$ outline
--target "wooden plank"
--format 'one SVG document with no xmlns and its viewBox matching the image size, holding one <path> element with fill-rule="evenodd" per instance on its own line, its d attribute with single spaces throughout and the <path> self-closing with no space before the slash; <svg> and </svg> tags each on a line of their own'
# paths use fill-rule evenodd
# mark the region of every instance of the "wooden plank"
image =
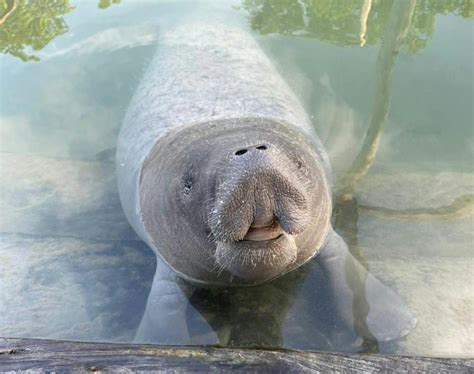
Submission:
<svg viewBox="0 0 474 374">
<path fill-rule="evenodd" d="M 247 372 L 257 373 L 262 372 L 280 373 L 303 372 L 395 372 L 400 373 L 417 372 L 450 373 L 468 373 L 474 371 L 474 360 L 459 358 L 437 358 L 382 355 L 346 354 L 274 350 L 230 349 L 211 347 L 168 347 L 162 346 L 74 342 L 45 340 L 0 338 L 0 371 L 37 370 L 43 372 L 118 372 L 166 370 L 168 372 Z"/>
</svg>

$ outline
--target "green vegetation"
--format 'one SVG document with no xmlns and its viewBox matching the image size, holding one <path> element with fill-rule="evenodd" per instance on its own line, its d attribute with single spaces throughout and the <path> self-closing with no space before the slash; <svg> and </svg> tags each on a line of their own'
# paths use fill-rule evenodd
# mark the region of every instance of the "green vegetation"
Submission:
<svg viewBox="0 0 474 374">
<path fill-rule="evenodd" d="M 394 0 L 243 0 L 243 6 L 249 13 L 249 18 L 252 28 L 256 31 L 263 34 L 275 33 L 309 38 L 313 38 L 340 46 L 372 45 L 379 42 L 382 37 Z M 425 47 L 433 35 L 435 23 L 435 19 L 438 14 L 453 14 L 468 18 L 474 18 L 474 0 L 417 0 L 410 29 L 402 47 L 406 52 L 415 53 Z"/>
<path fill-rule="evenodd" d="M 68 31 L 68 26 L 63 17 L 74 9 L 69 0 L 0 0 L 0 52 L 17 57 L 24 61 L 39 61 L 39 57 L 34 54 L 34 51 L 38 51 L 42 49 L 56 37 L 65 33 Z M 99 0 L 98 8 L 104 9 L 114 4 L 120 3 L 121 0 Z"/>
<path fill-rule="evenodd" d="M 109 7 L 114 4 L 118 4 L 122 1 L 120 0 L 99 0 L 98 8 L 99 7 L 101 9 L 105 9 Z"/>
<path fill-rule="evenodd" d="M 242 5 L 249 13 L 250 22 L 253 29 L 263 34 L 275 33 L 316 39 L 341 46 L 372 45 L 379 42 L 383 34 L 394 0 L 242 0 Z M 33 51 L 39 51 L 55 38 L 67 32 L 69 28 L 63 17 L 74 9 L 69 0 L 0 0 L 0 51 L 17 57 L 25 61 L 39 61 Z M 418 0 L 416 4 L 411 27 L 402 47 L 407 52 L 414 53 L 424 48 L 433 35 L 436 15 L 452 13 L 466 18 L 474 18 L 474 0 Z M 105 9 L 115 4 L 119 4 L 123 0 L 98 0 L 98 8 Z"/>
<path fill-rule="evenodd" d="M 65 33 L 68 29 L 67 25 L 62 17 L 74 8 L 69 4 L 69 0 L 0 0 L 0 10 L 2 13 L 0 28 L 0 51 L 17 57 L 25 61 L 38 61 L 40 58 L 28 52 L 32 50 L 36 51 L 40 50 L 56 37 Z"/>
</svg>

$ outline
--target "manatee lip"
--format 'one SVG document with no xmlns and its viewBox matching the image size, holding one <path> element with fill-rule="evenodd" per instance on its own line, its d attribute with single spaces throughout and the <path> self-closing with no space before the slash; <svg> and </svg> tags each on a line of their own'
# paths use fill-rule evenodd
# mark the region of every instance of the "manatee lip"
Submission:
<svg viewBox="0 0 474 374">
<path fill-rule="evenodd" d="M 284 232 L 279 223 L 274 220 L 270 224 L 264 225 L 251 225 L 248 231 L 244 237 L 242 241 L 251 241 L 258 242 L 269 241 L 277 239 L 281 236 Z"/>
</svg>

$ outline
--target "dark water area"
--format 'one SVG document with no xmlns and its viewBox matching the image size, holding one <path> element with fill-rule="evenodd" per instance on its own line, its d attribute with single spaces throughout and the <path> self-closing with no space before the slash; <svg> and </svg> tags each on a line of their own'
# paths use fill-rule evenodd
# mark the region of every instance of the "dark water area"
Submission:
<svg viewBox="0 0 474 374">
<path fill-rule="evenodd" d="M 213 344 L 235 347 L 278 347 L 314 350 L 387 352 L 435 356 L 470 356 L 474 355 L 473 218 L 474 209 L 473 174 L 473 9 L 470 1 L 407 1 L 401 8 L 392 1 L 360 0 L 356 1 L 256 0 L 229 1 L 78 1 L 18 0 L 0 4 L 0 331 L 0 337 L 30 337 L 92 341 L 133 342 L 144 310 L 157 265 L 155 254 L 136 236 L 123 215 L 116 188 L 114 156 L 117 137 L 127 106 L 159 44 L 159 35 L 172 26 L 206 15 L 236 25 L 251 33 L 302 102 L 330 158 L 334 176 L 334 229 L 344 238 L 354 256 L 378 278 L 399 294 L 418 319 L 418 325 L 408 336 L 392 342 L 368 341 L 343 325 L 332 304 L 316 261 L 260 287 L 224 289 L 196 288 L 177 278 L 175 283 L 189 302 L 180 316 L 181 326 L 170 326 L 170 337 L 178 330 L 184 344 Z M 354 318 L 364 321 L 363 313 Z"/>
</svg>

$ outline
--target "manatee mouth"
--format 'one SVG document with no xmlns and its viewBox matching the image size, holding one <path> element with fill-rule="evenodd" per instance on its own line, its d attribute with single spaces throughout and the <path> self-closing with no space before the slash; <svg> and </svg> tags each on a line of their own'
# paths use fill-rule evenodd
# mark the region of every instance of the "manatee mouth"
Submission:
<svg viewBox="0 0 474 374">
<path fill-rule="evenodd" d="M 249 236 L 239 241 L 231 242 L 217 242 L 215 256 L 220 269 L 225 269 L 232 274 L 240 278 L 240 283 L 253 284 L 257 284 L 271 279 L 287 271 L 295 262 L 297 258 L 297 249 L 294 237 L 281 232 L 281 228 L 273 228 L 269 226 L 249 229 Z"/>
<path fill-rule="evenodd" d="M 284 234 L 284 231 L 276 220 L 267 225 L 251 225 L 249 229 L 243 239 L 243 241 L 250 241 L 259 242 L 272 240 L 277 239 Z"/>
</svg>

